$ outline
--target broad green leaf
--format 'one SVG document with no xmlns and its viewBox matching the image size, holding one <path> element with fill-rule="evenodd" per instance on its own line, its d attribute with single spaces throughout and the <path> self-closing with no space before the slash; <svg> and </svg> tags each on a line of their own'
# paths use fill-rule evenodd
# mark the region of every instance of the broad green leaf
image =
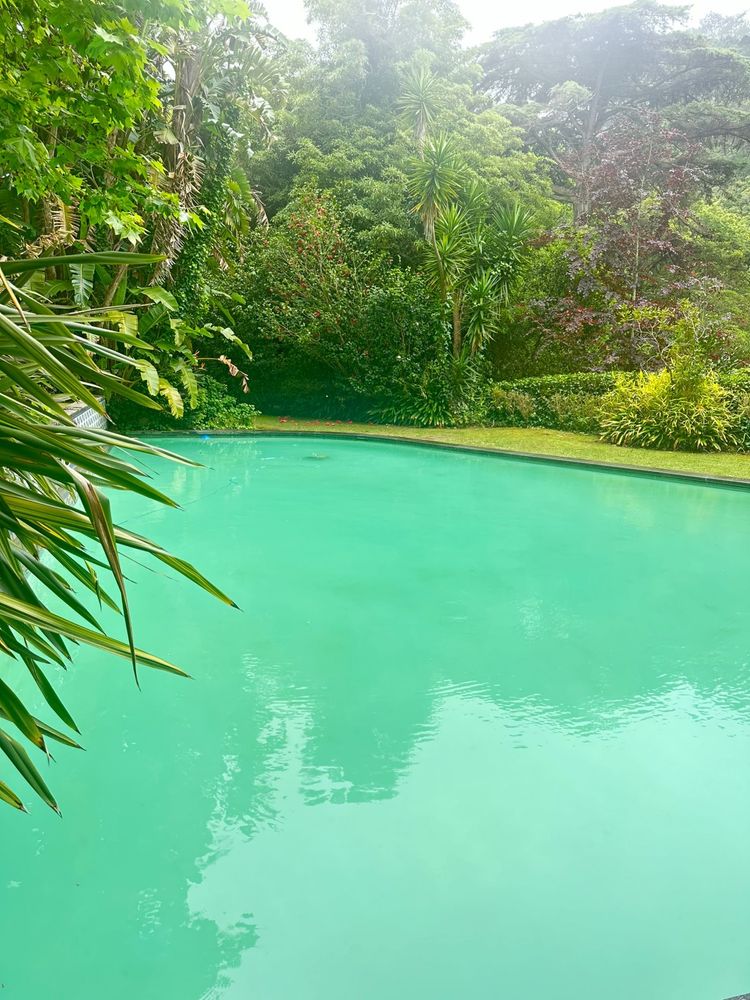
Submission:
<svg viewBox="0 0 750 1000">
<path fill-rule="evenodd" d="M 149 392 L 152 396 L 156 396 L 159 392 L 160 386 L 160 380 L 158 372 L 155 366 L 150 362 L 144 359 L 133 359 L 134 366 L 139 370 L 141 377 L 145 383 Z"/>
<path fill-rule="evenodd" d="M 75 263 L 70 265 L 71 280 L 74 302 L 80 307 L 85 307 L 88 303 L 91 297 L 93 291 L 94 263 Z"/>
<path fill-rule="evenodd" d="M 169 311 L 176 311 L 179 307 L 177 300 L 173 294 L 161 286 L 153 285 L 140 288 L 139 292 L 154 302 L 163 304 Z"/>
<path fill-rule="evenodd" d="M 184 414 L 184 404 L 179 391 L 164 378 L 159 378 L 159 393 L 167 400 L 170 411 L 175 418 L 180 419 Z"/>
</svg>

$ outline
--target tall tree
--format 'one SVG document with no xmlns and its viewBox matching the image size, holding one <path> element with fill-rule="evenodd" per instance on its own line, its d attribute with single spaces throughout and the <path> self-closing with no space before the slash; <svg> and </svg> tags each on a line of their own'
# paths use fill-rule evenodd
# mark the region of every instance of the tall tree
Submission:
<svg viewBox="0 0 750 1000">
<path fill-rule="evenodd" d="M 593 152 L 596 139 L 618 118 L 636 118 L 646 110 L 659 110 L 689 136 L 700 134 L 704 140 L 727 134 L 729 116 L 734 134 L 750 139 L 750 113 L 736 117 L 736 105 L 750 96 L 750 67 L 738 53 L 725 50 L 686 30 L 688 8 L 668 6 L 644 0 L 627 6 L 611 8 L 599 14 L 568 17 L 538 25 L 499 31 L 484 53 L 484 86 L 497 100 L 520 107 L 519 119 L 527 130 L 533 145 L 551 157 L 558 166 L 559 194 L 571 202 L 576 218 L 585 217 L 590 207 Z"/>
<path fill-rule="evenodd" d="M 364 67 L 360 97 L 363 104 L 396 99 L 400 90 L 400 82 L 397 67 L 410 61 L 416 52 L 421 51 L 431 54 L 438 68 L 445 70 L 459 57 L 461 38 L 468 25 L 454 0 L 306 0 L 309 17 L 318 27 L 324 58 L 336 59 L 341 51 L 351 47 L 361 54 Z"/>
</svg>

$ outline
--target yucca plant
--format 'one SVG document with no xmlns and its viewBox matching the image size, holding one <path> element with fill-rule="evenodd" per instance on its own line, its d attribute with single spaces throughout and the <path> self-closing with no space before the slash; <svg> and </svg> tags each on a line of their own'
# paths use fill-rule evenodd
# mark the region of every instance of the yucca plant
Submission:
<svg viewBox="0 0 750 1000">
<path fill-rule="evenodd" d="M 0 655 L 22 662 L 50 710 L 69 731 L 78 732 L 73 716 L 56 693 L 51 674 L 70 660 L 74 644 L 86 644 L 128 659 L 136 676 L 139 664 L 181 675 L 180 668 L 135 646 L 120 556 L 122 548 L 148 554 L 227 603 L 233 603 L 190 564 L 113 522 L 107 492 L 116 489 L 136 493 L 162 504 L 175 505 L 149 481 L 143 470 L 128 460 L 127 453 L 165 455 L 179 462 L 184 460 L 152 446 L 105 430 L 82 429 L 73 423 L 66 406 L 75 400 L 102 412 L 102 398 L 116 393 L 157 409 L 159 404 L 129 387 L 120 377 L 102 369 L 101 359 L 117 362 L 119 371 L 134 363 L 120 346 L 149 347 L 120 324 L 116 330 L 106 328 L 106 312 L 57 310 L 28 284 L 33 274 L 45 268 L 146 265 L 159 258 L 116 252 L 49 258 L 0 261 Z M 59 811 L 55 798 L 31 757 L 35 748 L 46 754 L 49 740 L 78 747 L 75 737 L 32 715 L 0 664 L 0 747 L 18 773 L 49 806 Z M 126 642 L 107 634 L 81 598 L 87 590 L 103 605 L 122 610 Z M 18 792 L 0 780 L 0 800 L 18 809 L 25 809 Z M 115 598 L 107 592 L 103 579 L 112 585 Z"/>
<path fill-rule="evenodd" d="M 438 79 L 434 73 L 422 66 L 411 70 L 408 75 L 398 105 L 401 120 L 411 130 L 420 155 L 423 155 L 428 130 L 438 111 L 438 106 L 435 95 Z"/>
</svg>

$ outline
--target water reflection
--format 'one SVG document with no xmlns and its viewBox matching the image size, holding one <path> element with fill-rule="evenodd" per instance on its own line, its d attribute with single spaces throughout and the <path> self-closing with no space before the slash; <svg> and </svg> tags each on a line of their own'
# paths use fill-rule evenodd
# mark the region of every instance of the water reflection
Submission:
<svg viewBox="0 0 750 1000">
<path fill-rule="evenodd" d="M 557 977 L 548 970 L 528 967 L 546 935 L 545 962 L 568 969 L 558 997 L 598 996 L 610 974 L 627 974 L 622 933 L 625 929 L 636 952 L 659 934 L 659 913 L 680 881 L 675 878 L 692 849 L 674 840 L 696 806 L 691 784 L 710 782 L 737 762 L 717 732 L 727 730 L 750 746 L 747 717 L 740 719 L 730 703 L 703 697 L 685 682 L 656 695 L 602 705 L 596 724 L 577 714 L 563 716 L 532 696 L 499 703 L 487 684 L 443 682 L 433 689 L 429 717 L 398 747 L 391 764 L 392 784 L 354 802 L 341 768 L 309 763 L 320 754 L 309 704 L 277 705 L 276 748 L 266 760 L 262 803 L 241 817 L 228 815 L 219 801 L 211 823 L 212 841 L 186 898 L 192 921 L 209 921 L 218 933 L 220 959 L 214 984 L 200 1000 L 237 1000 L 248 997 L 459 996 L 474 969 L 477 996 L 491 996 L 496 984 L 527 984 L 534 996 Z M 701 926 L 693 911 L 674 937 L 661 935 L 651 974 L 666 989 L 682 956 L 681 936 Z M 602 915 L 580 877 L 606 876 L 606 893 L 620 912 L 606 914 L 613 932 L 597 939 L 596 975 L 592 978 L 590 943 Z M 741 858 L 733 822 L 691 833 L 715 855 Z M 745 779 L 736 773 L 731 779 L 724 773 L 722 795 L 736 794 L 734 819 L 748 816 Z M 746 968 L 747 954 L 734 952 L 736 935 L 719 956 L 732 977 Z M 735 897 L 737 872 L 715 863 L 710 878 Z M 578 931 L 559 927 L 562 903 Z M 610 997 L 631 996 L 631 986 L 609 986 Z M 691 778 L 675 785 L 674 771 L 687 767 Z M 382 775 L 383 739 L 373 764 Z M 656 913 L 644 912 L 644 885 Z M 692 910 L 692 889 L 677 903 Z M 581 981 L 591 982 L 591 993 L 579 993 Z M 740 877 L 750 886 L 746 864 Z"/>
</svg>

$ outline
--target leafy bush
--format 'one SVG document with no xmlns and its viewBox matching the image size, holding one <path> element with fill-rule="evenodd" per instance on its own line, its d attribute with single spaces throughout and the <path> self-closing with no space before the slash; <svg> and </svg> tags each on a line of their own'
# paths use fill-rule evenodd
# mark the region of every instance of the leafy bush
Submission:
<svg viewBox="0 0 750 1000">
<path fill-rule="evenodd" d="M 493 422 L 511 426 L 531 426 L 535 415 L 535 403 L 533 398 L 529 393 L 510 387 L 506 388 L 498 383 L 490 388 L 489 394 Z"/>
<path fill-rule="evenodd" d="M 620 445 L 684 451 L 716 451 L 736 447 L 737 439 L 734 433 L 734 419 L 728 404 L 729 395 L 712 373 L 686 378 L 678 371 L 666 369 L 656 373 L 640 374 L 633 380 L 621 379 L 616 388 L 602 402 L 601 428 L 603 440 Z"/>
<path fill-rule="evenodd" d="M 232 430 L 251 429 L 255 426 L 256 410 L 252 403 L 241 402 L 233 397 L 222 382 L 205 374 L 199 380 L 196 406 L 178 420 L 165 411 L 147 410 L 126 400 L 113 401 L 110 407 L 110 415 L 119 429 L 134 433 L 145 433 L 159 431 L 192 430 Z"/>
<path fill-rule="evenodd" d="M 601 396 L 589 393 L 556 393 L 548 398 L 548 406 L 553 418 L 555 428 L 561 430 L 588 433 L 598 433 L 600 426 Z"/>
<path fill-rule="evenodd" d="M 674 340 L 669 353 L 670 366 L 656 373 L 638 375 L 635 380 L 620 379 L 616 387 L 602 402 L 602 438 L 615 444 L 688 451 L 717 451 L 734 448 L 740 443 L 736 432 L 739 416 L 733 394 L 722 385 L 707 361 L 708 355 L 701 316 L 695 308 L 687 306 L 674 326 Z M 746 384 L 738 373 L 729 379 L 739 387 Z"/>
<path fill-rule="evenodd" d="M 750 451 L 750 392 L 739 391 L 730 393 L 729 404 L 733 418 L 733 432 L 738 451 Z"/>
<path fill-rule="evenodd" d="M 394 404 L 401 399 L 403 382 L 418 383 L 433 363 L 444 353 L 446 322 L 439 301 L 425 289 L 425 280 L 381 257 L 363 251 L 355 233 L 343 220 L 333 199 L 305 191 L 276 218 L 272 229 L 255 233 L 247 266 L 238 285 L 245 305 L 235 311 L 240 335 L 253 345 L 254 363 L 253 396 L 267 410 L 307 417 L 361 417 L 370 410 Z M 226 352 L 241 365 L 242 359 L 231 346 Z"/>
<path fill-rule="evenodd" d="M 743 394 L 750 393 L 750 368 L 743 368 L 717 374 L 717 379 L 721 385 L 732 393 Z"/>
<path fill-rule="evenodd" d="M 487 418 L 490 423 L 504 426 L 535 427 L 592 433 L 599 431 L 599 404 L 604 395 L 616 386 L 616 375 L 610 372 L 578 373 L 522 379 L 509 382 L 494 383 L 489 390 Z"/>
<path fill-rule="evenodd" d="M 576 395 L 580 394 L 603 395 L 613 389 L 617 383 L 617 373 L 611 372 L 578 372 L 567 374 L 542 376 L 497 383 L 501 386 L 511 386 L 516 389 L 527 393 L 536 399 L 547 398 L 552 395 L 557 394 Z"/>
<path fill-rule="evenodd" d="M 486 383 L 481 360 L 464 357 L 456 359 L 446 353 L 444 356 L 434 360 L 417 373 L 408 372 L 401 383 L 400 390 L 394 401 L 373 411 L 373 416 L 386 423 L 391 423 L 433 427 L 460 426 L 483 422 L 486 410 Z"/>
</svg>

